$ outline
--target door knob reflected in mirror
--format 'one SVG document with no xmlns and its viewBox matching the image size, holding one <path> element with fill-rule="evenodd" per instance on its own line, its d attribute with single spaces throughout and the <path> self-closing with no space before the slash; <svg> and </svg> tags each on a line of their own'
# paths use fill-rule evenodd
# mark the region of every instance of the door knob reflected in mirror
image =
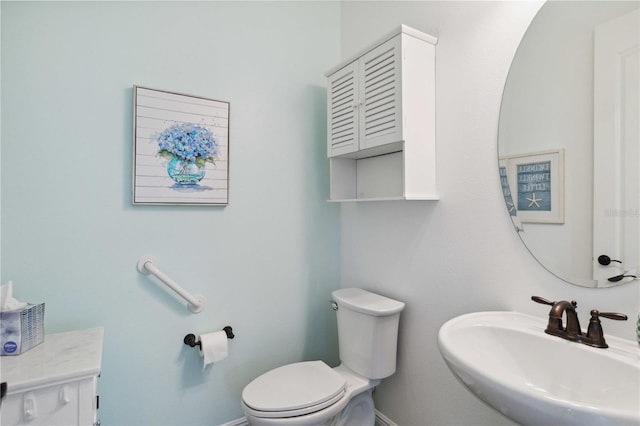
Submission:
<svg viewBox="0 0 640 426">
<path fill-rule="evenodd" d="M 603 254 L 598 257 L 598 263 L 601 265 L 606 266 L 610 264 L 612 262 L 616 262 L 621 264 L 623 263 L 619 260 L 612 259 L 608 256 Z"/>
</svg>

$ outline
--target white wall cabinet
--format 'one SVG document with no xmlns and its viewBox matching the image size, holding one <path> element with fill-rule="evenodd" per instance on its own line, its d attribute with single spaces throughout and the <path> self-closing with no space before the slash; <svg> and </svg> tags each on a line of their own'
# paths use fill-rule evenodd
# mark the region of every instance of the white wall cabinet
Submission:
<svg viewBox="0 0 640 426">
<path fill-rule="evenodd" d="M 360 201 L 402 199 L 433 200 L 438 199 L 436 183 L 435 124 L 435 52 L 436 38 L 403 25 L 358 55 L 326 73 L 328 81 L 327 102 L 328 114 L 328 156 L 330 160 L 331 192 L 329 201 Z"/>
<path fill-rule="evenodd" d="M 97 417 L 98 402 L 97 381 L 101 366 L 103 328 L 90 329 L 46 335 L 43 343 L 18 356 L 2 356 L 0 375 L 3 382 L 7 381 L 7 393 L 0 408 L 0 424 L 4 426 L 23 425 L 44 426 L 65 425 L 90 426 L 99 424 Z"/>
</svg>

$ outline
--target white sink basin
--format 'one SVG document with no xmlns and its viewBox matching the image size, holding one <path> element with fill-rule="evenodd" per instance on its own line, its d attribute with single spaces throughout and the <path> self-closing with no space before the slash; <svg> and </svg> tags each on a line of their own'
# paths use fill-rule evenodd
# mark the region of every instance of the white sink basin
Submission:
<svg viewBox="0 0 640 426">
<path fill-rule="evenodd" d="M 441 326 L 438 336 L 439 348 L 450 369 L 471 392 L 506 416 L 524 425 L 640 425 L 640 351 L 635 342 L 606 335 L 606 319 L 603 323 L 609 349 L 598 349 L 545 334 L 547 319 L 513 312 L 480 312 L 459 316 Z"/>
</svg>

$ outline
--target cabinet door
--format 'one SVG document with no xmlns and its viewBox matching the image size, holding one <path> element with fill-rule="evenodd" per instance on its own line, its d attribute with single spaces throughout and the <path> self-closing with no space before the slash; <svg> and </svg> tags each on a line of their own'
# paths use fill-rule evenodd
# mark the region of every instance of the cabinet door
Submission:
<svg viewBox="0 0 640 426">
<path fill-rule="evenodd" d="M 6 426 L 23 425 L 27 424 L 31 426 L 78 425 L 78 410 L 77 383 L 70 383 L 61 385 L 49 386 L 11 395 L 3 403 L 1 413 L 1 425 Z"/>
<path fill-rule="evenodd" d="M 358 124 L 357 109 L 358 105 L 357 62 L 355 62 L 344 67 L 328 77 L 328 98 L 327 102 L 328 114 L 328 156 L 331 157 L 338 155 L 350 153 L 358 150 Z"/>
<path fill-rule="evenodd" d="M 369 52 L 360 59 L 360 93 L 364 103 L 359 107 L 360 113 L 360 149 L 370 148 L 402 140 L 402 129 L 401 68 L 401 37 L 397 36 L 374 49 Z"/>
<path fill-rule="evenodd" d="M 8 395 L 2 403 L 2 407 L 0 411 L 0 425 L 5 426 L 27 425 L 32 426 L 93 426 L 97 420 L 96 393 L 96 378 L 86 378 L 75 381 L 26 390 L 24 392 Z"/>
</svg>

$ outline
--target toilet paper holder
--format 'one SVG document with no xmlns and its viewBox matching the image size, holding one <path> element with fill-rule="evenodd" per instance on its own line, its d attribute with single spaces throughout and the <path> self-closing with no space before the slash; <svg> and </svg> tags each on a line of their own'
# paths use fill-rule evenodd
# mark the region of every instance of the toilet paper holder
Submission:
<svg viewBox="0 0 640 426">
<path fill-rule="evenodd" d="M 191 333 L 185 336 L 183 340 L 184 344 L 189 346 L 191 347 L 200 346 L 201 348 L 201 342 L 196 338 L 195 334 Z M 233 339 L 235 336 L 233 332 L 233 330 L 231 326 L 226 326 L 222 329 L 226 334 L 228 339 Z"/>
</svg>

